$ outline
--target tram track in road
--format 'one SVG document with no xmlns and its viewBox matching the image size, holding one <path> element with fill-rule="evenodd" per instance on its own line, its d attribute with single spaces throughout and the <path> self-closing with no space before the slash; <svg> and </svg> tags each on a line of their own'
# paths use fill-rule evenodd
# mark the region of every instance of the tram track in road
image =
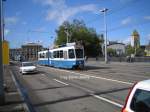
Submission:
<svg viewBox="0 0 150 112">
<path fill-rule="evenodd" d="M 44 72 L 45 76 L 50 78 L 54 78 L 52 79 L 63 84 L 71 86 L 81 90 L 85 92 L 90 96 L 92 96 L 92 97 L 105 102 L 109 103 L 118 107 L 118 108 L 122 108 L 123 106 L 124 105 L 120 102 L 116 102 L 115 100 L 110 99 L 106 97 L 102 97 L 101 95 L 109 93 L 111 93 L 124 90 L 127 90 L 131 87 L 119 88 L 114 89 L 105 91 L 98 91 L 100 92 L 96 91 L 96 92 L 92 90 L 88 89 L 90 88 L 83 87 L 83 86 L 79 84 L 68 80 L 62 79 L 60 79 L 59 76 L 56 76 L 56 73 L 54 77 L 53 75 L 48 73 L 49 72 Z"/>
<path fill-rule="evenodd" d="M 117 80 L 112 78 L 102 77 L 88 74 L 84 73 L 85 72 L 82 73 L 78 71 L 74 71 L 61 69 L 49 67 L 45 67 L 56 71 L 57 71 L 69 73 L 79 76 L 83 76 L 91 78 L 102 79 L 103 80 L 110 81 L 114 82 L 119 83 L 130 85 L 131 85 L 135 84 L 132 82 L 123 81 L 121 80 Z M 93 74 L 95 73 L 90 72 Z M 42 67 L 44 66 L 39 66 Z"/>
<path fill-rule="evenodd" d="M 115 108 L 115 110 L 119 110 L 122 108 L 123 104 L 123 102 L 120 102 L 119 99 L 115 99 L 107 97 L 107 94 L 117 92 L 130 89 L 128 87 L 120 88 L 114 88 L 98 91 L 96 91 L 90 88 L 87 87 L 89 86 L 83 86 L 82 84 L 75 81 L 69 80 L 61 79 L 59 73 L 67 74 L 64 72 L 58 72 L 56 69 L 56 73 L 51 70 L 49 71 L 48 69 L 48 71 L 42 68 L 37 70 L 41 71 L 36 75 L 32 75 L 32 78 L 36 81 L 39 81 L 39 83 L 45 84 L 49 82 L 48 80 L 55 81 L 56 81 L 60 87 L 66 87 L 68 88 L 64 88 L 68 91 L 71 89 L 72 91 L 69 92 L 74 92 L 78 94 L 71 95 L 72 93 L 69 94 L 64 91 L 60 91 L 62 90 L 62 88 L 59 88 L 53 89 L 54 91 L 42 89 L 37 88 L 38 91 L 34 91 L 33 86 L 28 83 L 29 81 L 33 81 L 28 79 L 31 77 L 31 76 L 25 75 L 26 76 L 17 75 L 19 79 L 20 76 L 24 80 L 23 82 L 24 86 L 32 91 L 32 88 L 34 92 L 29 94 L 31 95 L 30 97 L 33 104 L 33 105 L 36 109 L 39 108 L 46 106 L 44 105 L 50 106 L 62 104 L 72 102 L 77 102 L 81 101 L 85 99 L 92 99 L 92 101 L 87 100 L 89 101 L 87 102 L 93 102 L 92 105 L 93 103 L 92 110 L 95 105 L 99 104 L 99 103 L 103 105 L 109 105 L 108 108 Z M 49 99 L 51 97 L 56 96 L 53 94 L 55 94 L 55 90 L 60 92 L 61 93 L 62 93 L 60 98 Z M 49 92 L 47 91 L 54 93 L 49 95 L 49 97 L 43 96 L 39 96 L 39 93 L 41 93 L 45 95 L 45 92 Z M 45 98 L 50 100 L 42 100 L 43 97 L 47 97 Z M 38 102 L 34 102 L 34 100 L 36 97 L 36 101 L 41 100 Z M 32 101 L 32 97 L 34 94 L 34 98 L 33 101 Z M 81 80 L 81 82 L 85 82 L 83 81 Z M 58 93 L 56 91 L 56 93 L 57 95 Z M 15 71 L 17 69 L 16 67 Z M 102 95 L 106 94 L 105 95 L 105 96 Z M 84 104 L 84 105 L 88 106 L 85 104 Z M 88 107 L 90 107 L 89 104 Z M 96 101 L 97 103 L 94 102 Z M 61 76 L 63 76 L 62 74 Z M 46 78 L 47 80 L 45 80 Z M 42 79 L 42 83 L 41 81 Z M 87 81 L 86 83 L 88 83 Z M 31 85 L 31 89 L 30 87 Z M 85 112 L 84 110 L 83 112 Z M 36 77 L 37 76 L 39 77 Z M 39 79 L 41 80 L 38 80 Z"/>
</svg>

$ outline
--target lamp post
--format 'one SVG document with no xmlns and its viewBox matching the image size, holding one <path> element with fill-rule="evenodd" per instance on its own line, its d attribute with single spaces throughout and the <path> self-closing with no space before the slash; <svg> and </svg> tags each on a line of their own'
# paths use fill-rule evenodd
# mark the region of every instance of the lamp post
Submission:
<svg viewBox="0 0 150 112">
<path fill-rule="evenodd" d="M 6 0 L 2 0 L 2 32 L 3 30 L 2 35 L 2 39 L 4 42 L 5 38 L 5 25 L 4 12 L 4 2 L 6 2 Z"/>
<path fill-rule="evenodd" d="M 104 15 L 104 22 L 105 36 L 105 63 L 109 62 L 108 61 L 107 56 L 107 29 L 106 16 L 106 12 L 109 10 L 106 8 L 103 9 L 99 11 L 102 12 Z"/>
<path fill-rule="evenodd" d="M 66 33 L 67 39 L 67 44 L 69 41 L 69 33 L 67 27 L 65 27 L 65 31 L 64 32 Z"/>
<path fill-rule="evenodd" d="M 2 19 L 3 21 L 2 12 L 2 0 L 0 0 L 0 105 L 3 105 L 5 101 L 4 94 L 4 87 L 3 82 L 4 84 L 3 77 L 3 64 L 2 51 L 2 45 L 3 31 L 3 26 Z"/>
</svg>

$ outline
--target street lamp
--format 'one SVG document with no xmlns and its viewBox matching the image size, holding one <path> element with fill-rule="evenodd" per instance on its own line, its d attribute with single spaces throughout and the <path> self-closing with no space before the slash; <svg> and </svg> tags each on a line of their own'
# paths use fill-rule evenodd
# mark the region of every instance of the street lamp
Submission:
<svg viewBox="0 0 150 112">
<path fill-rule="evenodd" d="M 3 76 L 3 64 L 2 51 L 2 45 L 3 31 L 3 23 L 2 25 L 3 21 L 2 23 L 3 18 L 2 11 L 2 0 L 0 0 L 0 105 L 3 105 L 5 101 L 4 94 L 4 88 L 3 81 L 4 83 Z"/>
<path fill-rule="evenodd" d="M 69 36 L 69 33 L 67 28 L 66 26 L 64 32 L 66 33 L 67 37 L 67 44 L 69 40 L 69 38 L 68 40 Z"/>
<path fill-rule="evenodd" d="M 104 22 L 105 36 L 105 63 L 109 62 L 108 61 L 107 56 L 107 29 L 106 16 L 106 12 L 109 10 L 106 8 L 103 9 L 99 11 L 102 12 L 104 15 Z"/>
<path fill-rule="evenodd" d="M 2 27 L 3 25 L 2 32 L 3 30 L 2 35 L 2 39 L 4 42 L 5 38 L 5 25 L 4 12 L 4 2 L 6 2 L 6 0 L 2 0 Z"/>
</svg>

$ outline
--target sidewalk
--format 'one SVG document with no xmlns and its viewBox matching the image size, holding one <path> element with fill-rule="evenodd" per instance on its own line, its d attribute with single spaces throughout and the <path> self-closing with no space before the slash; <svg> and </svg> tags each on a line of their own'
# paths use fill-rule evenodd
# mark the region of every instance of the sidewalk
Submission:
<svg viewBox="0 0 150 112">
<path fill-rule="evenodd" d="M 13 80 L 10 68 L 10 66 L 4 66 L 4 76 L 5 92 L 5 104 L 2 106 L 0 106 L 0 112 L 25 112 L 24 105 L 24 103 L 18 91 L 17 90 L 17 89 Z"/>
</svg>

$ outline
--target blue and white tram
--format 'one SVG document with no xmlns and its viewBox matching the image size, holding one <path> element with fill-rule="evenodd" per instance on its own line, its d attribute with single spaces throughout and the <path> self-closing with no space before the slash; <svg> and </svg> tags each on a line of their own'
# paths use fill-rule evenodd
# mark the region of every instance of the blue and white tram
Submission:
<svg viewBox="0 0 150 112">
<path fill-rule="evenodd" d="M 60 68 L 66 68 L 71 69 L 76 68 L 80 67 L 78 68 L 83 68 L 84 66 L 84 50 L 83 46 L 79 45 L 73 45 L 69 46 L 69 45 L 67 46 L 58 48 L 50 50 L 44 51 L 39 52 L 38 55 L 39 55 L 38 62 L 41 65 L 46 65 L 55 67 Z"/>
<path fill-rule="evenodd" d="M 44 50 L 46 51 L 42 51 L 38 52 L 38 64 L 41 65 L 47 65 L 47 67 L 50 63 L 50 51 L 48 50 Z"/>
</svg>

